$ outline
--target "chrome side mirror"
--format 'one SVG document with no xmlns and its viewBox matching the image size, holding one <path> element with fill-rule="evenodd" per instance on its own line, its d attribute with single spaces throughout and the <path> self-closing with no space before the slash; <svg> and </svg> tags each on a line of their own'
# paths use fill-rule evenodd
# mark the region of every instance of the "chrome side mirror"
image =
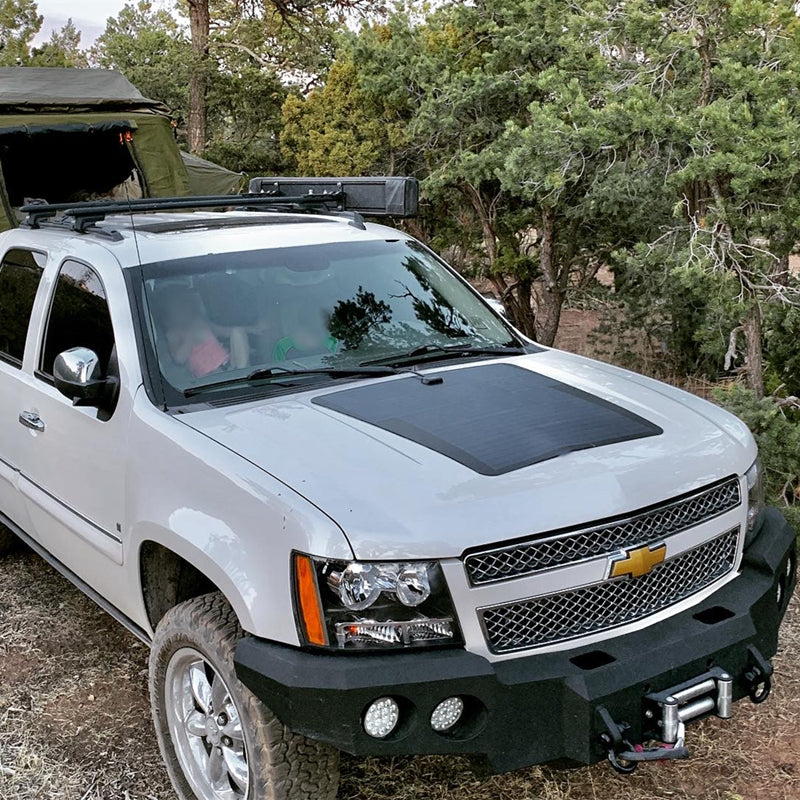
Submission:
<svg viewBox="0 0 800 800">
<path fill-rule="evenodd" d="M 101 406 L 107 394 L 108 382 L 103 376 L 102 369 L 98 356 L 92 349 L 81 347 L 75 347 L 60 353 L 55 360 L 53 370 L 53 377 L 56 388 L 76 405 Z"/>
</svg>

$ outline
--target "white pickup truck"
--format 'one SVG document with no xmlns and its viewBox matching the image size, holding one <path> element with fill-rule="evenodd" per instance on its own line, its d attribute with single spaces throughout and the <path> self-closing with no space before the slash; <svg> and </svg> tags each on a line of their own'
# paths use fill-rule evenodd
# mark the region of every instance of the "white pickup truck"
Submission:
<svg viewBox="0 0 800 800">
<path fill-rule="evenodd" d="M 639 375 L 527 341 L 429 249 L 399 230 L 364 222 L 360 214 L 413 214 L 417 183 L 408 179 L 262 179 L 237 198 L 187 198 L 26 207 L 23 226 L 0 235 L 0 510 L 2 550 L 21 538 L 151 647 L 150 683 L 155 731 L 177 795 L 184 800 L 320 800 L 337 794 L 339 749 L 355 754 L 463 753 L 497 772 L 557 759 L 587 764 L 606 758 L 623 773 L 648 760 L 686 757 L 685 723 L 710 715 L 729 718 L 733 701 L 768 697 L 778 630 L 796 581 L 795 533 L 776 510 L 764 507 L 754 438 L 740 421 L 710 403 Z"/>
</svg>

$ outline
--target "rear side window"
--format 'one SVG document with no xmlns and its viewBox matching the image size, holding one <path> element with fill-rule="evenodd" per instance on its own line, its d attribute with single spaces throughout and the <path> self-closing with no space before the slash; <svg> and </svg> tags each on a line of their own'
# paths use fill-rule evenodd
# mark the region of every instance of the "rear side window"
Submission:
<svg viewBox="0 0 800 800">
<path fill-rule="evenodd" d="M 52 375 L 54 361 L 59 353 L 74 347 L 87 347 L 98 355 L 104 371 L 107 369 L 114 343 L 113 329 L 104 287 L 97 273 L 87 265 L 67 260 L 61 267 L 56 285 L 47 326 L 40 370 L 47 375 Z"/>
<path fill-rule="evenodd" d="M 46 261 L 46 256 L 41 253 L 20 249 L 13 249 L 7 252 L 0 263 L 0 358 L 17 367 L 21 366 L 31 314 L 36 294 Z"/>
</svg>

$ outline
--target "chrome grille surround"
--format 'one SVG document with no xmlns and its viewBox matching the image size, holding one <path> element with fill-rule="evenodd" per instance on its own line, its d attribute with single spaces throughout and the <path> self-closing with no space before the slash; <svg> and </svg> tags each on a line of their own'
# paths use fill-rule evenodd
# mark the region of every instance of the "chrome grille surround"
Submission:
<svg viewBox="0 0 800 800">
<path fill-rule="evenodd" d="M 739 478 L 733 477 L 685 497 L 628 517 L 590 528 L 560 534 L 505 547 L 470 554 L 463 558 L 470 584 L 474 586 L 517 578 L 544 570 L 612 553 L 622 548 L 629 548 L 651 543 L 711 519 L 738 506 L 741 501 Z"/>
<path fill-rule="evenodd" d="M 489 648 L 494 653 L 499 654 L 546 645 L 588 635 L 633 622 L 675 604 L 709 586 L 732 570 L 736 562 L 740 528 L 736 527 L 692 549 L 685 551 L 655 567 L 650 573 L 636 578 L 617 578 L 571 590 L 478 610 Z"/>
</svg>

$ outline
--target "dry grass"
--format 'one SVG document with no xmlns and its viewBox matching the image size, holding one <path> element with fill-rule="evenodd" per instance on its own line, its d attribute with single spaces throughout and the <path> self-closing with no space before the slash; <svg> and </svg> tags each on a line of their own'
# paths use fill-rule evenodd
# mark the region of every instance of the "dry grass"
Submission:
<svg viewBox="0 0 800 800">
<path fill-rule="evenodd" d="M 0 564 L 0 800 L 173 800 L 151 731 L 146 688 L 147 650 L 31 552 L 22 550 Z M 761 708 L 739 702 L 732 722 L 709 720 L 690 728 L 689 742 L 694 758 L 687 762 L 647 766 L 628 779 L 615 775 L 606 764 L 569 771 L 533 768 L 502 776 L 476 778 L 464 759 L 437 757 L 403 758 L 388 760 L 343 758 L 341 799 L 356 800 L 583 800 L 602 798 L 635 800 L 703 798 L 709 800 L 766 800 L 800 798 L 800 598 L 795 597 L 782 634 L 782 651 L 775 663 L 778 675 L 773 697 Z"/>
<path fill-rule="evenodd" d="M 54 798 L 72 800 L 173 798 L 151 733 L 146 684 L 147 649 L 31 552 L 23 549 L 0 564 L 0 799 Z"/>
</svg>

